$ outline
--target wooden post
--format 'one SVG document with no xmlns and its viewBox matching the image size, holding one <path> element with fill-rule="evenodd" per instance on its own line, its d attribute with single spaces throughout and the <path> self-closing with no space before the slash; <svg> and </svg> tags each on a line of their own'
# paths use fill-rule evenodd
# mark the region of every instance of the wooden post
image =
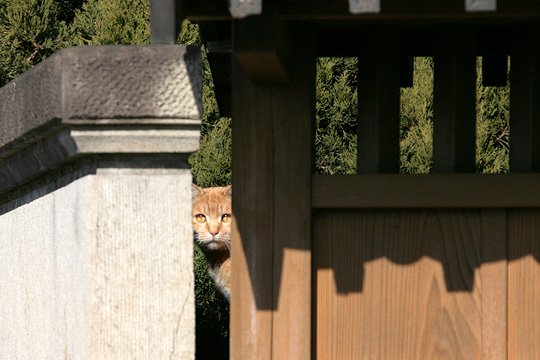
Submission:
<svg viewBox="0 0 540 360">
<path fill-rule="evenodd" d="M 525 29 L 523 33 L 516 36 L 522 41 L 516 40 L 511 57 L 511 92 L 510 99 L 511 103 L 510 116 L 511 125 L 510 140 L 510 171 L 515 172 L 528 172 L 540 170 L 540 127 L 538 121 L 540 114 L 540 51 L 537 44 L 539 30 Z"/>
<path fill-rule="evenodd" d="M 437 38 L 434 75 L 434 121 L 433 144 L 433 172 L 443 173 L 466 172 L 475 172 L 476 109 L 475 84 L 476 79 L 475 38 L 470 29 L 460 28 L 443 31 Z"/>
<path fill-rule="evenodd" d="M 231 359 L 292 359 L 307 360 L 311 358 L 311 217 L 312 133 L 315 79 L 315 60 L 309 44 L 303 39 L 292 46 L 290 82 L 282 85 L 262 84 L 254 85 L 238 61 L 233 58 L 233 204 L 236 222 L 232 245 L 233 278 L 231 302 Z M 234 38 L 250 36 L 250 28 L 234 26 Z"/>
<path fill-rule="evenodd" d="M 507 75 L 508 73 L 508 56 L 488 56 L 482 56 L 482 82 L 483 86 L 506 86 L 508 83 Z"/>
<path fill-rule="evenodd" d="M 231 359 L 271 359 L 273 280 L 273 193 L 273 150 L 271 92 L 268 88 L 254 86 L 234 58 L 232 64 L 232 110 L 234 122 L 233 131 L 233 212 L 235 216 L 232 245 L 232 280 L 230 316 Z"/>
<path fill-rule="evenodd" d="M 361 53 L 358 59 L 358 139 L 357 172 L 361 174 L 370 173 L 397 173 L 399 169 L 399 128 L 400 74 L 401 64 L 399 32 L 395 30 L 383 29 L 377 29 L 371 38 L 366 38 L 361 47 Z"/>
</svg>

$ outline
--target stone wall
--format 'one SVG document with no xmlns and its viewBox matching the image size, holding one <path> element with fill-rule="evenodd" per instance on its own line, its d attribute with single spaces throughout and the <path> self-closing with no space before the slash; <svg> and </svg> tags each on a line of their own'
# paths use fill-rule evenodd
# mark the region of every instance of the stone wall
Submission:
<svg viewBox="0 0 540 360">
<path fill-rule="evenodd" d="M 0 308 L 0 359 L 190 359 L 194 358 L 194 313 L 191 212 L 191 175 L 186 162 L 187 155 L 198 147 L 201 112 L 200 56 L 195 50 L 179 46 L 154 46 L 150 47 L 89 47 L 68 49 L 60 52 L 0 89 Z"/>
</svg>

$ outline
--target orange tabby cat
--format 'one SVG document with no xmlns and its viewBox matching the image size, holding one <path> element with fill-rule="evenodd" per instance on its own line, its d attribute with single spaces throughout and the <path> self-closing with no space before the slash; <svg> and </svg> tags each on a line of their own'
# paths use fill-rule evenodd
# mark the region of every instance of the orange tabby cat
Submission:
<svg viewBox="0 0 540 360">
<path fill-rule="evenodd" d="M 194 237 L 195 241 L 204 254 L 209 265 L 209 273 L 214 280 L 217 287 L 228 300 L 230 299 L 230 273 L 231 269 L 230 258 L 231 236 L 232 228 L 231 223 L 232 219 L 231 214 L 232 209 L 231 200 L 232 191 L 230 186 L 224 187 L 201 188 L 193 185 L 192 190 L 193 203 L 192 206 Z"/>
</svg>

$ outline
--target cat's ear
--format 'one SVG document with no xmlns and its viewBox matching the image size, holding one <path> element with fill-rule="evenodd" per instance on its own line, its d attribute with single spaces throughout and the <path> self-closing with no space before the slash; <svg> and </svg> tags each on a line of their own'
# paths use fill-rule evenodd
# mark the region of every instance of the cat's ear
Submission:
<svg viewBox="0 0 540 360">
<path fill-rule="evenodd" d="M 230 185 L 226 187 L 224 191 L 224 194 L 228 196 L 231 196 L 232 198 L 232 186 Z"/>
<path fill-rule="evenodd" d="M 202 194 L 203 190 L 203 189 L 194 184 L 192 184 L 192 199 L 194 199 L 198 196 Z"/>
</svg>

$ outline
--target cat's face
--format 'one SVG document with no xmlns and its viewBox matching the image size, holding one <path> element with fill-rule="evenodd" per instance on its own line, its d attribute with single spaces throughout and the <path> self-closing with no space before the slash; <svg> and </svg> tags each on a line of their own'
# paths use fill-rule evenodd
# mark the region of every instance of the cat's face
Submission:
<svg viewBox="0 0 540 360">
<path fill-rule="evenodd" d="M 194 185 L 192 189 L 193 191 L 192 219 L 194 232 L 194 237 L 199 246 L 212 250 L 230 250 L 232 225 L 231 227 L 232 218 L 231 211 L 232 211 L 231 198 L 231 187 L 216 187 L 203 189 Z"/>
</svg>

